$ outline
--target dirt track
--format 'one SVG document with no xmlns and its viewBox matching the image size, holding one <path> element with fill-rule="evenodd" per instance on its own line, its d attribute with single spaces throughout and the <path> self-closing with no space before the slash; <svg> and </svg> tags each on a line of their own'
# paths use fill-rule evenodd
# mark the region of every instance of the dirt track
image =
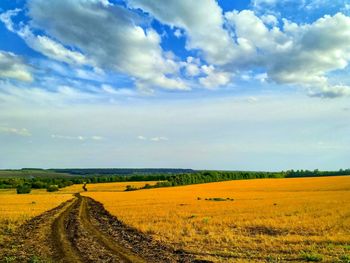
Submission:
<svg viewBox="0 0 350 263">
<path fill-rule="evenodd" d="M 116 218 L 108 213 L 101 204 L 89 198 L 76 195 L 75 198 L 31 220 L 18 229 L 17 233 L 0 248 L 0 256 L 1 262 L 105 262 L 134 262 L 138 263 L 145 262 L 191 262 L 195 261 L 193 257 L 183 251 L 176 251 L 129 227 L 125 225 Z"/>
</svg>

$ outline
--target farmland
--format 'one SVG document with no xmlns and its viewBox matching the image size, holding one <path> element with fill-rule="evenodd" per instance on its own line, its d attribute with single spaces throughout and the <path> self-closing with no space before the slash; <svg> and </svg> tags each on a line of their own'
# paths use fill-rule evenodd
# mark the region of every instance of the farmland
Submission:
<svg viewBox="0 0 350 263">
<path fill-rule="evenodd" d="M 63 194 L 61 193 L 57 194 L 47 193 L 43 191 L 39 190 L 34 190 L 31 194 L 23 195 L 16 195 L 14 190 L 0 190 L 0 244 L 5 235 L 9 236 L 13 234 L 16 228 L 27 220 L 55 207 L 59 205 L 63 202 L 68 200 L 72 198 L 72 194 Z"/>
<path fill-rule="evenodd" d="M 73 194 L 82 191 L 82 184 L 78 184 L 63 188 L 59 192 L 49 193 L 44 190 L 32 190 L 31 194 L 23 195 L 17 195 L 15 189 L 4 190 L 0 190 L 0 242 L 5 235 L 11 235 L 16 228 L 27 220 L 36 216 L 59 205 L 63 202 L 73 198 Z M 127 185 L 130 185 L 134 187 L 142 187 L 147 183 L 151 185 L 155 184 L 155 182 L 132 182 L 110 183 L 104 183 L 88 185 L 88 191 L 98 191 L 102 192 L 107 191 L 112 192 L 117 191 L 121 192 L 125 190 Z"/>
<path fill-rule="evenodd" d="M 334 176 L 332 177 L 240 180 L 172 187 L 125 191 L 127 184 L 138 189 L 147 184 L 154 185 L 156 181 L 138 182 L 122 182 L 91 184 L 87 185 L 88 192 L 84 192 L 81 184 L 71 185 L 53 193 L 35 189 L 30 194 L 16 195 L 14 189 L 0 191 L 0 224 L 1 234 L 0 244 L 4 244 L 3 256 L 16 262 L 22 262 L 39 259 L 50 260 L 75 258 L 77 262 L 116 261 L 127 258 L 126 262 L 192 262 L 194 258 L 220 262 L 305 261 L 348 262 L 350 254 L 350 176 Z M 21 246 L 21 252 L 12 249 Z M 49 210 L 59 205 L 57 209 Z M 80 192 L 82 196 L 74 194 Z"/>
<path fill-rule="evenodd" d="M 156 189 L 119 193 L 97 192 L 84 194 L 102 203 L 105 208 L 124 222 L 157 239 L 179 249 L 183 249 L 201 257 L 215 261 L 240 260 L 246 261 L 277 260 L 301 260 L 330 261 L 345 260 L 349 258 L 350 232 L 349 226 L 350 222 L 350 177 L 324 177 L 317 178 L 245 180 Z"/>
<path fill-rule="evenodd" d="M 140 188 L 144 186 L 146 184 L 153 185 L 157 182 L 153 181 L 149 181 L 145 182 L 139 181 L 141 182 L 123 182 L 109 183 L 89 184 L 87 186 L 88 191 L 91 192 L 121 192 L 125 191 L 126 187 L 129 185 L 135 188 Z M 81 192 L 83 189 L 83 184 L 75 184 L 77 185 L 72 185 L 61 189 L 59 193 L 74 193 Z"/>
</svg>

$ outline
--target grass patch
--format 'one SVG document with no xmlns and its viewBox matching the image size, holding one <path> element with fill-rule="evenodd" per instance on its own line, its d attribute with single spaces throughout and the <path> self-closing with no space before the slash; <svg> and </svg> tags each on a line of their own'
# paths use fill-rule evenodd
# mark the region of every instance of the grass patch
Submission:
<svg viewBox="0 0 350 263">
<path fill-rule="evenodd" d="M 350 255 L 344 255 L 340 257 L 340 262 L 346 263 L 350 263 Z"/>
<path fill-rule="evenodd" d="M 306 261 L 309 262 L 319 262 L 323 260 L 323 256 L 319 254 L 310 252 L 305 252 L 301 254 L 301 258 Z"/>
<path fill-rule="evenodd" d="M 223 201 L 234 201 L 234 199 L 230 198 L 223 198 L 219 197 L 215 197 L 213 198 L 205 198 L 206 201 L 220 201 L 218 202 Z M 201 199 L 196 199 L 199 200 Z"/>
</svg>

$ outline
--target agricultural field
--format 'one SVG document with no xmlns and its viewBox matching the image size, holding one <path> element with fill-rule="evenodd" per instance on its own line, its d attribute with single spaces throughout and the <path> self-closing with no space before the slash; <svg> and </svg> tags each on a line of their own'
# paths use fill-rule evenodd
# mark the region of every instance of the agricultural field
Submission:
<svg viewBox="0 0 350 263">
<path fill-rule="evenodd" d="M 74 194 L 83 191 L 82 184 L 78 184 L 60 189 L 58 192 L 49 193 L 45 190 L 38 190 L 34 189 L 30 194 L 16 195 L 16 189 L 0 190 L 0 243 L 5 235 L 11 235 L 16 228 L 27 220 L 39 215 L 44 212 L 51 209 L 72 198 Z M 125 190 L 127 185 L 130 185 L 136 188 L 142 187 L 146 184 L 154 185 L 157 182 L 126 182 L 89 184 L 87 185 L 88 191 L 97 191 L 102 192 L 106 191 L 113 192 L 117 191 L 121 192 Z"/>
<path fill-rule="evenodd" d="M 30 194 L 21 195 L 17 195 L 15 190 L 0 190 L 0 244 L 5 236 L 8 236 L 13 234 L 17 227 L 26 221 L 40 214 L 57 206 L 73 197 L 71 194 L 53 193 L 48 193 L 43 190 L 35 190 Z"/>
<path fill-rule="evenodd" d="M 152 185 L 156 184 L 158 182 L 154 181 L 148 181 L 144 182 L 140 181 L 141 182 L 121 182 L 105 183 L 87 184 L 86 186 L 88 191 L 91 192 L 121 192 L 125 191 L 125 190 L 128 185 L 133 187 L 136 188 L 140 188 L 147 184 Z M 61 194 L 62 193 L 75 193 L 83 191 L 83 184 L 76 184 L 60 189 Z"/>
<path fill-rule="evenodd" d="M 132 226 L 158 240 L 178 249 L 183 249 L 201 258 L 219 262 L 229 262 L 278 261 L 282 260 L 305 261 L 350 262 L 350 177 L 340 176 L 336 177 L 281 179 L 265 179 L 233 181 L 127 192 L 88 192 L 83 194 L 102 203 L 107 210 L 128 225 Z"/>
<path fill-rule="evenodd" d="M 131 182 L 88 184 L 86 193 L 80 184 L 62 188 L 57 192 L 49 193 L 44 190 L 32 190 L 31 194 L 17 195 L 15 190 L 0 190 L 0 259 L 5 258 L 5 262 L 32 262 L 64 260 L 78 262 L 121 262 L 127 258 L 127 262 L 191 262 L 195 259 L 204 259 L 213 262 L 279 262 L 288 261 L 301 262 L 312 261 L 335 262 L 349 262 L 350 254 L 350 176 L 345 176 L 332 177 L 240 180 L 183 186 L 129 191 L 125 191 L 127 184 L 138 189 L 147 183 L 152 185 L 157 182 Z"/>
</svg>

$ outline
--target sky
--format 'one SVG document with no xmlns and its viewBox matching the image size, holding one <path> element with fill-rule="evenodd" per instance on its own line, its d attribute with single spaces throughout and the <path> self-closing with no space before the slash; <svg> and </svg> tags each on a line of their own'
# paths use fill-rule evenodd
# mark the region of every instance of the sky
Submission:
<svg viewBox="0 0 350 263">
<path fill-rule="evenodd" d="M 232 170 L 261 170 L 316 169 L 329 170 L 350 168 L 350 0 L 245 0 L 239 1 L 213 0 L 0 0 L 0 169 L 30 167 L 52 168 L 95 167 L 159 167 Z"/>
</svg>

